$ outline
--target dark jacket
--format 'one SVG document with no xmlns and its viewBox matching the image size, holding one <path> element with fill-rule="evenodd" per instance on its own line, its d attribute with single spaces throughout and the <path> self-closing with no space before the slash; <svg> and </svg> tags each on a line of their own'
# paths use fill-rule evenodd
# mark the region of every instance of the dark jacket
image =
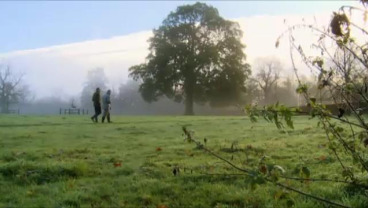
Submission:
<svg viewBox="0 0 368 208">
<path fill-rule="evenodd" d="M 100 93 L 95 92 L 93 95 L 92 100 L 94 105 L 96 106 L 97 105 L 101 105 L 100 100 Z"/>
</svg>

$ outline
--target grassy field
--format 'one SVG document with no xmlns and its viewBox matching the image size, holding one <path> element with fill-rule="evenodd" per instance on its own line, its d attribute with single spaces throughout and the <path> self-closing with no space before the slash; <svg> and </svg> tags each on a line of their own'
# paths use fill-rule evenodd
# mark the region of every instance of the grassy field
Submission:
<svg viewBox="0 0 368 208">
<path fill-rule="evenodd" d="M 298 164 L 309 166 L 312 178 L 338 178 L 342 180 L 340 167 L 335 159 L 329 156 L 324 133 L 316 127 L 316 121 L 303 117 L 297 117 L 295 121 L 295 130 L 281 131 L 271 124 L 263 121 L 252 123 L 245 117 L 207 117 L 201 116 L 187 117 L 181 116 L 113 117 L 114 124 L 93 124 L 88 117 L 76 116 L 8 116 L 0 115 L 0 207 L 158 207 L 162 208 L 175 207 L 285 207 L 285 200 L 278 200 L 276 196 L 280 189 L 272 184 L 262 185 L 253 190 L 247 182 L 247 177 L 239 175 L 222 175 L 218 173 L 239 173 L 219 160 L 196 148 L 195 144 L 185 142 L 180 128 L 184 125 L 195 132 L 195 136 L 202 140 L 205 136 L 208 140 L 206 146 L 222 156 L 241 166 L 255 166 L 263 155 L 267 156 L 268 160 L 283 167 L 287 176 L 295 176 L 292 172 Z M 345 184 L 339 184 L 327 182 L 313 182 L 305 183 L 281 180 L 282 182 L 309 193 L 323 197 L 353 207 L 366 207 L 368 200 L 356 190 L 347 188 Z M 313 200 L 290 192 L 289 196 L 295 201 L 295 207 L 326 207 Z M 173 167 L 180 167 L 180 174 L 174 176 Z"/>
</svg>

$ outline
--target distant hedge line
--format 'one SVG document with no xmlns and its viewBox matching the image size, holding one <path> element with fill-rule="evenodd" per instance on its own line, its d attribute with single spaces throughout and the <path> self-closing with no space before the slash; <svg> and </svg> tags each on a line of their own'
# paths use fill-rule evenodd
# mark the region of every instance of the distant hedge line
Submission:
<svg viewBox="0 0 368 208">
<path fill-rule="evenodd" d="M 346 114 L 350 115 L 352 112 L 347 104 L 343 103 L 339 103 L 337 104 L 325 104 L 327 110 L 328 109 L 332 114 L 336 115 L 339 114 L 339 110 L 340 108 L 344 110 Z M 368 105 L 365 103 L 353 103 L 351 104 L 357 112 L 361 114 L 365 114 L 368 113 Z M 304 113 L 300 113 L 300 115 L 305 115 L 305 112 L 310 112 L 310 106 L 300 106 L 299 109 Z"/>
</svg>

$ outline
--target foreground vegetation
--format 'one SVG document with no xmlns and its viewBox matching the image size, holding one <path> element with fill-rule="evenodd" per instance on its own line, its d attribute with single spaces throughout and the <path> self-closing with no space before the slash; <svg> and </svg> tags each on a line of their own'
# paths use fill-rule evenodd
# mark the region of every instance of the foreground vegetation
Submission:
<svg viewBox="0 0 368 208">
<path fill-rule="evenodd" d="M 207 138 L 206 147 L 235 163 L 244 166 L 253 166 L 258 164 L 260 159 L 265 155 L 268 161 L 283 167 L 287 176 L 299 177 L 301 173 L 294 170 L 301 166 L 309 167 L 311 178 L 336 179 L 343 180 L 340 168 L 335 158 L 330 156 L 324 131 L 318 129 L 315 120 L 310 120 L 306 117 L 295 117 L 295 130 L 281 131 L 267 122 L 251 123 L 247 117 L 184 117 L 180 116 L 162 117 L 115 117 L 112 124 L 93 124 L 87 117 L 73 116 L 66 117 L 52 116 L 0 116 L 0 207 L 189 207 L 283 207 L 294 204 L 295 207 L 325 207 L 321 203 L 295 193 L 284 191 L 270 183 L 259 187 L 250 184 L 248 178 L 217 159 L 207 154 L 191 143 L 185 143 L 181 128 L 184 126 L 193 131 L 198 139 Z M 363 189 L 349 186 L 343 183 L 284 180 L 282 181 L 306 192 L 354 207 L 364 207 L 368 202 Z M 180 169 L 179 173 L 174 174 L 174 169 Z M 342 158 L 345 162 L 349 163 L 349 158 Z M 281 200 L 286 197 L 291 200 Z"/>
</svg>

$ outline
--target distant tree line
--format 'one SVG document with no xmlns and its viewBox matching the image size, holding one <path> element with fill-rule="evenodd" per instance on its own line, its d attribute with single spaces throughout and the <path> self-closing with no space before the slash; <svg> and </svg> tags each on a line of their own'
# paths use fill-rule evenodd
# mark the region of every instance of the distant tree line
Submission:
<svg viewBox="0 0 368 208">
<path fill-rule="evenodd" d="M 28 86 L 24 84 L 23 79 L 23 74 L 17 74 L 13 71 L 9 65 L 4 64 L 0 64 L 0 112 L 3 113 L 8 113 L 12 110 L 11 107 L 19 103 L 24 102 L 28 99 L 30 94 L 29 91 Z"/>
<path fill-rule="evenodd" d="M 255 104 L 262 106 L 278 102 L 287 106 L 302 106 L 306 104 L 305 100 L 300 98 L 295 89 L 298 84 L 295 78 L 287 73 L 287 68 L 276 57 L 259 57 L 252 66 L 246 62 L 245 45 L 241 42 L 242 32 L 238 24 L 221 17 L 217 9 L 204 3 L 197 3 L 190 5 L 180 6 L 166 17 L 158 28 L 153 30 L 153 36 L 149 40 L 149 53 L 144 63 L 129 67 L 131 80 L 112 90 L 112 113 L 121 114 L 184 114 L 190 115 L 195 114 L 242 114 L 240 108 L 246 104 Z M 109 82 L 103 68 L 96 68 L 89 71 L 81 93 L 80 98 L 73 98 L 73 102 L 55 98 L 50 98 L 36 101 L 28 105 L 22 105 L 26 112 L 38 112 L 37 106 L 48 105 L 39 110 L 43 113 L 52 112 L 45 109 L 54 109 L 55 114 L 60 107 L 78 104 L 80 108 L 93 110 L 91 97 L 97 86 L 105 93 Z M 15 77 L 9 67 L 1 66 L 0 71 L 0 106 L 2 112 L 7 112 L 11 106 L 16 106 L 26 97 L 28 88 L 22 84 L 22 75 Z M 335 92 L 328 91 L 316 84 L 317 77 L 301 77 L 308 84 L 310 93 L 322 103 L 332 103 Z M 348 51 L 340 50 L 332 55 L 341 61 L 342 65 L 338 67 L 345 69 L 345 79 L 353 78 L 357 63 Z"/>
<path fill-rule="evenodd" d="M 282 63 L 276 57 L 261 57 L 256 59 L 256 63 L 252 65 L 253 73 L 244 83 L 244 90 L 239 95 L 239 99 L 230 105 L 218 106 L 207 103 L 194 103 L 196 114 L 203 115 L 242 115 L 241 107 L 247 104 L 256 104 L 262 106 L 278 102 L 287 106 L 303 106 L 306 104 L 303 98 L 299 97 L 295 90 L 297 82 L 286 70 Z M 35 100 L 29 99 L 30 92 L 27 86 L 23 82 L 23 74 L 15 76 L 10 67 L 2 66 L 2 70 L 0 76 L 0 96 L 1 112 L 5 112 L 13 108 L 21 108 L 21 113 L 40 114 L 58 114 L 60 108 L 69 108 L 73 104 L 80 108 L 88 109 L 91 113 L 93 109 L 91 98 L 94 91 L 98 86 L 103 92 L 107 92 L 109 81 L 103 68 L 99 67 L 89 70 L 84 83 L 81 94 L 69 99 L 57 97 L 51 97 Z M 112 102 L 113 104 L 112 113 L 116 114 L 133 115 L 181 115 L 185 107 L 185 103 L 181 103 L 164 96 L 155 102 L 147 102 L 142 95 L 140 91 L 141 81 L 131 79 L 112 90 Z M 312 76 L 308 77 L 301 77 L 310 87 L 310 91 L 318 101 L 328 104 L 333 102 L 333 98 L 332 93 L 324 89 L 319 89 L 318 85 L 316 81 L 317 77 Z M 223 98 L 223 102 L 218 98 L 218 103 L 225 103 L 227 98 Z"/>
</svg>

